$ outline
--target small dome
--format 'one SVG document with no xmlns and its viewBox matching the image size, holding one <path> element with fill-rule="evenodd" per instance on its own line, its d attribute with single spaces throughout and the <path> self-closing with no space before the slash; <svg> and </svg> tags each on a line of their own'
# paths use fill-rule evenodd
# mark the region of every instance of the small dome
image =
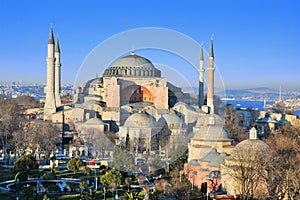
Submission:
<svg viewBox="0 0 300 200">
<path fill-rule="evenodd" d="M 86 121 L 85 124 L 86 125 L 104 125 L 105 124 L 101 119 L 94 117 L 96 118 L 92 118 Z"/>
<path fill-rule="evenodd" d="M 120 58 L 115 61 L 109 68 L 105 70 L 103 76 L 106 77 L 114 76 L 119 77 L 158 77 L 162 76 L 160 70 L 156 69 L 152 63 L 151 62 L 151 61 L 141 56 L 139 56 L 133 53 L 133 54 L 126 56 Z"/>
<path fill-rule="evenodd" d="M 210 114 L 202 114 L 201 116 L 200 114 L 197 120 L 197 122 L 195 126 L 196 127 L 200 127 L 209 125 L 211 116 Z M 221 118 L 222 117 L 220 117 L 217 115 L 213 115 L 214 118 L 215 116 L 215 123 L 219 125 L 223 124 L 223 122 Z"/>
<path fill-rule="evenodd" d="M 124 126 L 125 127 L 129 127 L 133 128 L 134 127 L 141 128 L 152 127 L 156 127 L 156 123 L 154 118 L 151 116 L 147 114 L 143 113 L 136 113 L 132 115 L 125 121 Z"/>
<path fill-rule="evenodd" d="M 198 140 L 219 141 L 226 141 L 231 140 L 229 134 L 226 129 L 225 129 L 220 125 L 211 125 L 207 126 L 202 126 L 196 129 L 194 129 L 194 135 L 193 139 Z"/>
<path fill-rule="evenodd" d="M 236 146 L 233 151 L 243 151 L 249 149 L 254 150 L 255 152 L 259 151 L 263 151 L 270 150 L 270 146 L 261 140 L 259 139 L 248 139 L 246 140 L 245 140 L 236 145 Z"/>
<path fill-rule="evenodd" d="M 195 159 L 191 159 L 193 160 L 190 160 L 188 164 L 192 166 L 200 166 L 199 162 Z"/>
<path fill-rule="evenodd" d="M 257 155 L 262 156 L 269 151 L 270 151 L 270 149 L 269 145 L 268 145 L 259 139 L 249 139 L 245 140 L 236 145 L 236 146 L 232 151 L 229 157 L 226 158 L 226 160 L 231 161 L 235 161 L 240 162 L 244 160 L 246 161 L 244 162 L 249 162 L 250 159 L 251 161 L 251 155 Z"/>
<path fill-rule="evenodd" d="M 218 170 L 213 170 L 215 171 L 211 171 L 208 176 L 210 178 L 208 179 L 221 178 L 221 172 Z"/>
<path fill-rule="evenodd" d="M 204 162 L 208 162 L 209 164 L 209 166 L 220 167 L 220 164 L 224 163 L 225 159 L 225 157 L 223 153 L 219 153 L 215 148 L 212 148 L 211 151 L 210 151 L 201 158 L 201 161 Z"/>
</svg>

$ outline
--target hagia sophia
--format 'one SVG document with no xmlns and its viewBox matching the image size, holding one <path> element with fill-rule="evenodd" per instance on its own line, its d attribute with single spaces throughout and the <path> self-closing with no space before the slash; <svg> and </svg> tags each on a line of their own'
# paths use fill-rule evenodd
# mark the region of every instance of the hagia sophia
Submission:
<svg viewBox="0 0 300 200">
<path fill-rule="evenodd" d="M 159 69 L 154 66 L 150 60 L 132 51 L 131 54 L 118 58 L 103 72 L 102 76 L 88 80 L 81 86 L 76 89 L 73 104 L 61 105 L 60 89 L 61 79 L 60 49 L 58 39 L 54 42 L 53 31 L 51 27 L 48 43 L 47 70 L 47 83 L 45 88 L 46 98 L 44 109 L 44 120 L 50 120 L 54 123 L 63 125 L 64 134 L 66 138 L 72 135 L 73 142 L 65 152 L 71 157 L 76 155 L 97 157 L 108 153 L 115 145 L 104 135 L 108 132 L 113 133 L 117 137 L 116 144 L 122 147 L 127 148 L 138 155 L 150 155 L 175 150 L 176 146 L 184 144 L 188 149 L 188 161 L 185 165 L 185 173 L 188 174 L 188 179 L 197 187 L 201 187 L 202 183 L 214 178 L 220 182 L 221 166 L 232 152 L 237 151 L 233 145 L 228 132 L 223 128 L 223 119 L 215 113 L 214 98 L 214 54 L 213 43 L 211 39 L 208 62 L 208 66 L 205 70 L 203 45 L 200 50 L 199 81 L 199 93 L 197 99 L 183 92 L 181 88 L 176 86 L 169 82 L 167 77 L 162 77 Z M 204 100 L 204 74 L 207 70 L 207 101 Z M 249 140 L 254 143 L 260 142 L 257 137 L 252 135 Z M 231 185 L 227 183 L 230 191 L 234 190 Z M 212 185 L 208 187 L 213 190 Z"/>
</svg>

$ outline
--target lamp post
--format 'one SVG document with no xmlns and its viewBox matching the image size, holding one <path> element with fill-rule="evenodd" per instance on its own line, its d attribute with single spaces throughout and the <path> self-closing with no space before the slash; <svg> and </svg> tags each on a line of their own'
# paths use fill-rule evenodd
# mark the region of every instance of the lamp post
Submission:
<svg viewBox="0 0 300 200">
<path fill-rule="evenodd" d="M 192 190 L 194 190 L 194 180 L 192 180 Z"/>
<path fill-rule="evenodd" d="M 180 184 L 182 182 L 182 178 L 183 170 L 180 170 L 179 174 L 180 172 Z"/>
<path fill-rule="evenodd" d="M 116 189 L 116 192 L 115 199 L 120 199 L 118 197 L 118 193 Z"/>
<path fill-rule="evenodd" d="M 97 180 L 96 171 L 97 169 L 95 167 L 94 172 L 94 176 L 95 186 L 95 190 L 97 190 Z"/>
<path fill-rule="evenodd" d="M 103 187 L 104 195 L 104 200 L 106 199 L 105 194 L 106 196 L 106 189 L 107 188 Z"/>
<path fill-rule="evenodd" d="M 112 186 L 112 199 L 114 199 L 114 188 Z"/>
<path fill-rule="evenodd" d="M 65 128 L 64 130 L 65 120 L 65 116 L 64 109 L 63 107 L 62 114 L 62 131 L 61 138 L 62 136 L 61 143 L 61 149 L 63 155 L 64 153 L 64 149 L 63 142 L 64 134 Z"/>
<path fill-rule="evenodd" d="M 17 183 L 17 190 L 18 192 L 16 200 L 19 200 L 19 188 L 20 190 L 19 185 L 19 178 L 16 179 Z"/>
</svg>

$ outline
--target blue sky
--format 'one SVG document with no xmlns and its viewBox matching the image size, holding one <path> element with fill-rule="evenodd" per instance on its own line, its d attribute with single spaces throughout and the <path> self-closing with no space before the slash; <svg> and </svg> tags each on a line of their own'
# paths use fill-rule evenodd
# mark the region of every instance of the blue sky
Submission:
<svg viewBox="0 0 300 200">
<path fill-rule="evenodd" d="M 300 36 L 300 5 L 298 1 L 269 0 L 263 1 L 259 0 L 243 1 L 232 0 L 198 1 L 113 1 L 92 1 L 83 0 L 65 1 L 3 0 L 0 4 L 0 63 L 1 69 L 0 82 L 19 81 L 34 83 L 44 83 L 46 78 L 46 50 L 50 24 L 53 24 L 54 31 L 60 40 L 62 55 L 62 83 L 74 83 L 78 71 L 85 58 L 99 44 L 111 36 L 130 29 L 146 27 L 160 27 L 174 30 L 182 33 L 192 38 L 199 43 L 203 42 L 205 49 L 209 50 L 209 40 L 213 33 L 214 37 L 215 61 L 226 88 L 241 88 L 265 86 L 274 88 L 293 89 L 300 85 Z M 157 56 L 150 52 L 139 52 L 156 63 L 172 66 L 180 72 L 180 67 L 185 68 L 185 62 L 177 61 L 168 55 Z"/>
</svg>

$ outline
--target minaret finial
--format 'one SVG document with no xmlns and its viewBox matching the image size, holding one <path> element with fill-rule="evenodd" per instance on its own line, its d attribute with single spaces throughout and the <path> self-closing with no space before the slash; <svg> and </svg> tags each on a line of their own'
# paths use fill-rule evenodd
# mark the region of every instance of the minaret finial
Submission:
<svg viewBox="0 0 300 200">
<path fill-rule="evenodd" d="M 214 57 L 213 43 L 213 34 L 212 34 L 210 42 L 210 57 Z"/>
<path fill-rule="evenodd" d="M 54 44 L 53 30 L 52 25 L 51 23 L 49 36 L 48 43 L 49 44 Z"/>
<path fill-rule="evenodd" d="M 131 55 L 135 55 L 134 48 L 132 48 Z"/>
</svg>

